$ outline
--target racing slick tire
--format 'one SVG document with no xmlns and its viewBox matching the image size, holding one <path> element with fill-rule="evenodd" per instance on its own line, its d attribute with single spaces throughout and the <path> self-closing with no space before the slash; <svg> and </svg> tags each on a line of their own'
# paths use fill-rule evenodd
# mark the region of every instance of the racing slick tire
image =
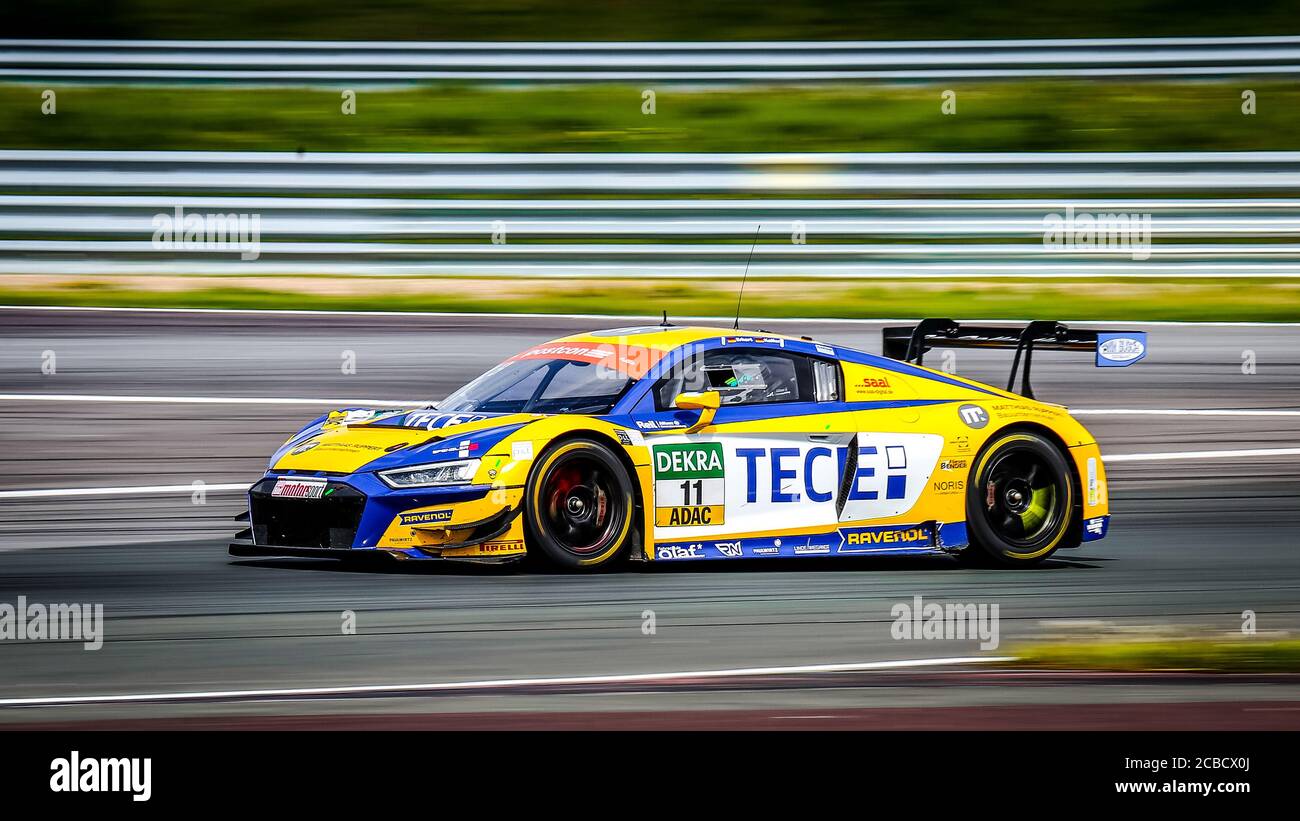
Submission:
<svg viewBox="0 0 1300 821">
<path fill-rule="evenodd" d="M 524 519 L 528 548 L 553 566 L 572 571 L 591 571 L 610 566 L 622 555 L 634 532 L 635 496 L 631 479 L 621 461 L 609 447 L 592 439 L 576 438 L 562 441 L 544 453 L 535 465 L 526 487 Z"/>
<path fill-rule="evenodd" d="M 963 553 L 963 557 L 977 564 L 1024 567 L 1039 564 L 1064 544 L 1071 529 L 1075 506 L 1075 485 L 1070 467 L 1060 449 L 1048 439 L 1030 431 L 1008 431 L 993 438 L 976 457 L 967 482 L 967 521 L 971 544 Z"/>
</svg>

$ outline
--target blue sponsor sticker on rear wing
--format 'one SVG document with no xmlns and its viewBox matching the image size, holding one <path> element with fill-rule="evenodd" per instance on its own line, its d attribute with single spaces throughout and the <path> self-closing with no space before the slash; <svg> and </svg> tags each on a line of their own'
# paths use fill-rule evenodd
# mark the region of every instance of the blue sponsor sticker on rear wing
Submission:
<svg viewBox="0 0 1300 821">
<path fill-rule="evenodd" d="M 1126 367 L 1144 358 L 1147 353 L 1147 334 L 1143 332 L 1129 332 L 1115 333 L 1099 332 L 1097 336 L 1096 359 L 1096 367 Z"/>
</svg>

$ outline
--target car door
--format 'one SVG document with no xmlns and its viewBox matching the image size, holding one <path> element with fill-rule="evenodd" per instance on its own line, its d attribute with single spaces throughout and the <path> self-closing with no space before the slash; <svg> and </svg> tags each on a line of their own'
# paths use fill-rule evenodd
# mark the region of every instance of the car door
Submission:
<svg viewBox="0 0 1300 821">
<path fill-rule="evenodd" d="M 732 345 L 706 351 L 656 382 L 638 425 L 646 432 L 653 470 L 656 558 L 698 558 L 831 553 L 834 545 L 824 534 L 834 531 L 838 521 L 837 496 L 850 442 L 856 434 L 854 414 L 841 402 L 842 380 L 837 362 L 774 347 L 741 347 Z M 722 402 L 711 425 L 696 433 L 655 429 L 667 419 L 678 425 L 684 420 L 673 404 L 678 394 L 716 390 Z"/>
</svg>

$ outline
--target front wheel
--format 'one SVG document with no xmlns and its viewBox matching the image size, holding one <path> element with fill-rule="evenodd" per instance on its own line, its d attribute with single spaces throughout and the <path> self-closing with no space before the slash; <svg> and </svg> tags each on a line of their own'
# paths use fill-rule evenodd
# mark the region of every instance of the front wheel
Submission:
<svg viewBox="0 0 1300 821">
<path fill-rule="evenodd" d="M 1069 466 L 1059 448 L 1040 435 L 1028 432 L 1012 432 L 995 438 L 981 451 L 974 464 L 967 487 L 967 521 L 973 543 L 967 552 L 977 551 L 971 558 L 986 559 L 1003 566 L 1029 566 L 1043 561 L 1062 544 L 1070 528 L 1075 491 Z"/>
<path fill-rule="evenodd" d="M 574 439 L 560 443 L 545 453 L 535 466 L 527 486 L 525 520 L 530 549 L 534 548 L 551 563 L 567 570 L 593 570 L 610 564 L 616 560 L 629 540 L 634 512 L 633 486 L 626 470 L 616 455 L 605 444 L 589 439 Z"/>
</svg>

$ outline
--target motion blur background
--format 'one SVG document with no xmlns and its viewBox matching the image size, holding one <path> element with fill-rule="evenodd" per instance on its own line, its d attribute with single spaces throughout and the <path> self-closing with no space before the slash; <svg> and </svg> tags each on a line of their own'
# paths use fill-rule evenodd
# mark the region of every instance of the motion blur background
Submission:
<svg viewBox="0 0 1300 821">
<path fill-rule="evenodd" d="M 1085 4 L 896 2 L 724 3 L 439 2 L 199 4 L 53 1 L 11 7 L 0 58 L 0 299 L 12 303 L 391 308 L 394 295 L 409 309 L 623 312 L 652 306 L 676 314 L 726 314 L 757 225 L 762 224 L 748 313 L 758 316 L 1114 316 L 1151 319 L 1292 319 L 1296 312 L 1298 156 L 1300 40 L 1293 32 L 1300 4 L 1281 0 L 1228 11 L 1218 4 L 1113 0 Z M 245 261 L 228 250 L 166 250 L 153 245 L 154 217 L 180 205 L 190 213 L 257 214 L 262 231 L 259 258 Z M 1044 248 L 1044 218 L 1066 209 L 1153 215 L 1151 258 L 1137 261 L 1126 250 Z"/>
<path fill-rule="evenodd" d="M 1296 727 L 1300 501 L 1300 248 L 1300 1 L 1230 6 L 1208 0 L 954 3 L 910 0 L 782 3 L 536 0 L 185 3 L 46 0 L 7 7 L 0 43 L 0 306 L 0 599 L 105 602 L 110 622 L 103 651 L 66 643 L 0 642 L 0 723 L 207 720 L 223 726 L 290 726 L 271 718 L 365 712 L 416 727 L 412 714 L 464 715 L 470 727 L 503 710 L 537 726 L 595 726 L 594 712 L 624 714 L 624 726 L 864 726 Z M 1093 320 L 1151 331 L 1151 356 L 1136 368 L 1098 370 L 1067 357 L 1034 361 L 1038 396 L 1075 407 L 1108 453 L 1116 517 L 1111 537 L 1032 571 L 969 571 L 941 560 L 672 569 L 576 578 L 445 569 L 352 571 L 298 561 L 230 562 L 223 551 L 246 487 L 289 432 L 343 400 L 436 400 L 512 352 L 569 332 L 656 317 L 728 317 L 759 226 L 743 312 L 750 323 L 879 351 L 879 319 L 927 317 Z M 1096 658 L 1072 654 L 1047 666 L 1117 668 L 1132 677 L 982 678 L 969 671 L 742 676 L 716 688 L 698 680 L 497 687 L 477 697 L 418 688 L 340 701 L 312 696 L 102 705 L 84 695 L 401 685 L 977 656 L 972 642 L 922 646 L 890 639 L 890 608 L 913 597 L 1001 603 L 1005 648 L 1094 646 Z M 1068 211 L 1149 216 L 1150 249 L 1045 246 L 1044 220 Z M 175 211 L 257 216 L 260 236 L 255 260 L 230 247 L 160 247 L 155 232 Z M 468 312 L 469 316 L 148 312 L 134 308 Z M 957 372 L 997 383 L 1007 365 L 1000 357 L 962 352 Z M 1220 670 L 1213 683 L 1149 670 Z M 69 704 L 19 710 L 14 699 L 60 697 Z M 339 612 L 359 613 L 359 635 L 339 635 Z M 1252 643 L 1241 640 L 1245 612 L 1259 617 Z M 659 633 L 643 632 L 643 612 L 658 613 Z"/>
</svg>

